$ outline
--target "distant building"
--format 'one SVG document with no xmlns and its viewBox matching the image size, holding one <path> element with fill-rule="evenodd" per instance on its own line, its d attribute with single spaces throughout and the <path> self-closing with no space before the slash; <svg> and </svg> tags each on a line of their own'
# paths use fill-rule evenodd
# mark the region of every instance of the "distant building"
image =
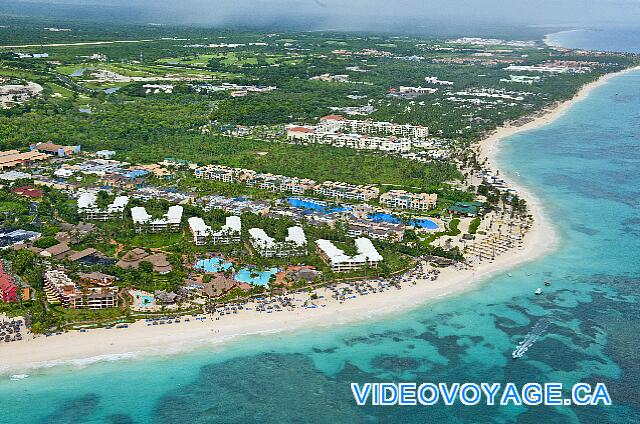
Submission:
<svg viewBox="0 0 640 424">
<path fill-rule="evenodd" d="M 436 207 L 437 201 L 437 194 L 417 193 L 412 193 L 402 190 L 390 190 L 380 196 L 380 203 L 387 207 L 397 209 L 407 209 L 421 211 L 427 211 Z"/>
<path fill-rule="evenodd" d="M 102 150 L 95 152 L 95 156 L 102 159 L 110 159 L 117 154 L 115 153 L 117 152 L 110 150 Z"/>
<path fill-rule="evenodd" d="M 0 180 L 7 181 L 11 181 L 11 182 L 23 179 L 31 179 L 31 174 L 17 171 L 10 171 L 0 174 Z"/>
<path fill-rule="evenodd" d="M 218 181 L 229 183 L 233 183 L 237 181 L 242 173 L 243 170 L 239 168 L 234 168 L 218 165 L 209 165 L 198 168 L 193 172 L 196 178 Z"/>
<path fill-rule="evenodd" d="M 367 201 L 375 199 L 379 196 L 379 190 L 377 187 L 370 185 L 365 186 L 359 185 L 355 185 L 339 182 L 326 181 L 315 187 L 315 193 L 327 197 L 338 199 L 342 199 L 358 201 Z"/>
<path fill-rule="evenodd" d="M 177 205 L 169 207 L 168 212 L 161 218 L 154 219 L 151 215 L 149 215 L 144 207 L 135 207 L 131 209 L 131 215 L 137 232 L 147 231 L 150 232 L 155 232 L 172 231 L 176 232 L 180 230 L 182 218 L 183 210 L 182 206 Z"/>
<path fill-rule="evenodd" d="M 369 267 L 376 268 L 383 258 L 372 243 L 368 238 L 359 238 L 355 240 L 357 252 L 355 256 L 347 256 L 344 251 L 335 246 L 333 242 L 321 239 L 316 241 L 317 250 L 320 255 L 327 263 L 334 272 L 346 272 L 358 270 L 368 266 Z"/>
<path fill-rule="evenodd" d="M 249 229 L 250 240 L 253 247 L 261 257 L 279 257 L 302 256 L 307 255 L 307 242 L 304 230 L 300 227 L 296 226 L 288 228 L 288 234 L 284 241 L 278 242 L 273 238 L 267 235 L 263 229 L 255 228 Z"/>
<path fill-rule="evenodd" d="M 35 151 L 26 152 L 22 153 L 16 150 L 11 150 L 7 151 L 0 151 L 0 169 L 11 168 L 22 165 L 28 165 L 34 162 L 49 159 L 49 157 L 47 154 Z"/>
<path fill-rule="evenodd" d="M 412 147 L 412 140 L 405 138 L 371 136 L 352 133 L 343 133 L 325 132 L 305 127 L 294 126 L 287 128 L 287 137 L 289 141 L 304 144 L 322 144 L 359 150 L 374 150 L 393 153 L 405 153 L 410 151 Z"/>
<path fill-rule="evenodd" d="M 194 242 L 197 246 L 201 246 L 209 244 L 224 244 L 237 243 L 241 241 L 241 219 L 237 216 L 231 216 L 226 218 L 226 222 L 219 231 L 214 231 L 210 226 L 206 224 L 202 218 L 196 217 L 191 217 L 188 221 L 190 230 L 194 238 Z"/>
<path fill-rule="evenodd" d="M 44 194 L 43 190 L 36 188 L 32 186 L 24 186 L 13 189 L 12 192 L 15 194 L 33 199 L 37 199 L 42 198 Z"/>
<path fill-rule="evenodd" d="M 428 137 L 429 134 L 428 127 L 405 124 L 400 124 L 383 121 L 356 120 L 347 119 L 340 115 L 329 115 L 322 118 L 318 126 L 319 131 L 334 132 L 344 132 L 364 134 L 387 135 L 391 135 L 401 137 L 406 137 L 412 139 L 420 139 Z"/>
<path fill-rule="evenodd" d="M 74 154 L 80 153 L 81 149 L 81 145 L 71 146 L 64 146 L 49 142 L 41 142 L 30 146 L 30 150 L 44 153 L 55 156 L 64 157 L 70 156 Z"/>
<path fill-rule="evenodd" d="M 275 192 L 279 191 L 284 192 L 289 192 L 300 195 L 311 189 L 315 186 L 315 181 L 308 179 L 302 179 L 293 177 L 289 177 L 267 173 L 256 173 L 252 171 L 250 172 L 246 171 L 244 175 L 245 185 L 252 187 L 256 187 L 261 189 Z"/>
<path fill-rule="evenodd" d="M 210 165 L 197 168 L 194 172 L 195 177 L 198 178 L 219 181 L 229 183 L 241 182 L 250 187 L 254 187 L 275 192 L 279 191 L 297 194 L 302 194 L 307 190 L 312 189 L 315 185 L 315 181 L 308 179 L 304 179 L 268 173 L 258 173 L 250 169 L 234 168 L 218 165 Z"/>
</svg>

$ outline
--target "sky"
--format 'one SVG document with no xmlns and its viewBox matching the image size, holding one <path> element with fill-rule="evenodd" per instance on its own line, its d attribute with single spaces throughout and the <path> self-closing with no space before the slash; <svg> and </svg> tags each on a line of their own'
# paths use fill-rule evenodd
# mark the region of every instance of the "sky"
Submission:
<svg viewBox="0 0 640 424">
<path fill-rule="evenodd" d="M 455 24 L 470 22 L 579 26 L 592 26 L 618 24 L 638 24 L 640 20 L 640 0 L 178 0 L 17 0 L 15 4 L 22 2 L 34 2 L 48 4 L 70 4 L 86 6 L 96 5 L 124 10 L 136 10 L 136 15 L 146 20 L 161 23 L 201 24 L 220 25 L 231 24 L 268 25 L 291 20 L 308 23 L 310 27 L 349 27 L 367 29 L 376 29 L 408 18 L 413 26 L 417 22 L 448 22 Z"/>
</svg>

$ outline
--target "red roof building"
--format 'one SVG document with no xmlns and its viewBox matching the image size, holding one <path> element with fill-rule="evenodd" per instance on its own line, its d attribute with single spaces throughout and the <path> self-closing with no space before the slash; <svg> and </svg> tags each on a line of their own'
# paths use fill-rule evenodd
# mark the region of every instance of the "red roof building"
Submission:
<svg viewBox="0 0 640 424">
<path fill-rule="evenodd" d="M 18 195 L 27 197 L 32 198 L 39 198 L 43 197 L 44 193 L 41 189 L 37 189 L 31 186 L 22 186 L 24 187 L 19 187 L 12 190 L 12 192 Z"/>
<path fill-rule="evenodd" d="M 295 132 L 308 133 L 312 133 L 316 131 L 314 130 L 316 129 L 297 126 L 298 127 L 292 127 L 287 130 L 290 132 Z"/>
<path fill-rule="evenodd" d="M 342 121 L 346 119 L 346 118 L 340 115 L 329 115 L 322 118 L 325 120 Z"/>
<path fill-rule="evenodd" d="M 18 302 L 18 288 L 14 281 L 13 277 L 5 273 L 2 263 L 0 263 L 0 300 L 3 302 Z"/>
</svg>

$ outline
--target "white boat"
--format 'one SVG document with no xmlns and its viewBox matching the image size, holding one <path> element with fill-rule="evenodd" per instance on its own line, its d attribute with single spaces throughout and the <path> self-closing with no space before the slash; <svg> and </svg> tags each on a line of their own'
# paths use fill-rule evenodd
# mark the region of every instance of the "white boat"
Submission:
<svg viewBox="0 0 640 424">
<path fill-rule="evenodd" d="M 542 290 L 541 288 L 537 288 L 535 292 L 536 295 L 540 295 L 542 294 Z"/>
<path fill-rule="evenodd" d="M 9 378 L 13 381 L 15 381 L 27 378 L 30 376 L 26 374 L 16 374 L 18 375 L 13 375 Z"/>
</svg>

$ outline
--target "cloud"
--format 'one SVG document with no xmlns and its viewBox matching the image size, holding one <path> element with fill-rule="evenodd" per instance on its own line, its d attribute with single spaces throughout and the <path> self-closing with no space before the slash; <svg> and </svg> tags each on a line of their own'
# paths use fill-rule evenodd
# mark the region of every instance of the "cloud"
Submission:
<svg viewBox="0 0 640 424">
<path fill-rule="evenodd" d="M 426 22 L 446 21 L 451 22 L 496 22 L 522 24 L 555 24 L 568 22 L 587 25 L 603 22 L 614 23 L 640 23 L 640 0 L 634 0 L 341 0 L 122 0 L 34 0 L 46 3 L 60 3 L 84 5 L 92 4 L 133 9 L 149 19 L 166 22 L 223 25 L 229 23 L 235 24 L 260 25 L 286 20 L 307 20 L 309 25 L 327 25 L 334 23 L 342 25 L 369 26 L 374 29 L 404 19 L 413 21 L 422 19 Z"/>
</svg>

